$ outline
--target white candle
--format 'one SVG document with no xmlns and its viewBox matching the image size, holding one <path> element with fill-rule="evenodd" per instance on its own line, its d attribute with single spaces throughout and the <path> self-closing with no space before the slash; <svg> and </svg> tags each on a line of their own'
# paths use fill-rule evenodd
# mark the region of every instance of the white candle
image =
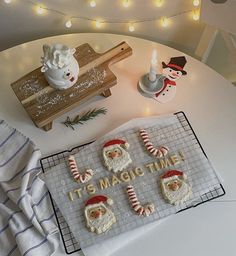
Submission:
<svg viewBox="0 0 236 256">
<path fill-rule="evenodd" d="M 156 80 L 156 75 L 157 71 L 156 73 L 157 65 L 157 51 L 155 50 L 153 50 L 152 55 L 150 70 L 149 75 L 149 79 L 152 83 L 153 82 Z"/>
</svg>

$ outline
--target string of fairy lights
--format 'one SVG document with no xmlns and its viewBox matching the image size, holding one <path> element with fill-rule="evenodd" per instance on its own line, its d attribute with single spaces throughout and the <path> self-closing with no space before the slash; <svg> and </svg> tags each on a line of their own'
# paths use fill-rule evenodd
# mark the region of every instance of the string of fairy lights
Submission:
<svg viewBox="0 0 236 256">
<path fill-rule="evenodd" d="M 151 22 L 151 21 L 155 22 L 159 21 L 162 27 L 168 27 L 170 23 L 170 19 L 185 14 L 190 13 L 194 21 L 198 21 L 200 17 L 200 8 L 201 0 L 191 0 L 193 8 L 190 10 L 179 12 L 169 16 L 157 17 L 150 18 L 146 19 L 132 20 L 124 20 L 98 19 L 82 16 L 77 16 L 71 15 L 62 11 L 48 7 L 41 3 L 31 0 L 25 0 L 26 3 L 30 4 L 33 8 L 37 15 L 44 15 L 48 13 L 54 13 L 63 17 L 64 26 L 69 29 L 73 26 L 73 22 L 76 20 L 84 20 L 92 23 L 94 27 L 98 29 L 103 27 L 104 24 L 123 24 L 127 25 L 128 32 L 134 32 L 136 29 L 136 25 L 139 23 Z M 132 8 L 132 5 L 135 0 L 120 0 L 121 6 L 124 8 Z M 166 0 L 153 0 L 153 5 L 157 8 L 161 8 L 164 4 Z M 94 8 L 99 4 L 96 0 L 88 0 L 87 3 L 89 7 Z M 18 0 L 3 0 L 6 4 L 10 4 Z"/>
</svg>

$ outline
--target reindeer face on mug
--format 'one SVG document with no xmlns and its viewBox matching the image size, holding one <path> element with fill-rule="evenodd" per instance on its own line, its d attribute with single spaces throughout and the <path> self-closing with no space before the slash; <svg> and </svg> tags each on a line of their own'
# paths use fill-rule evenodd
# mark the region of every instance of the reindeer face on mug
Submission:
<svg viewBox="0 0 236 256">
<path fill-rule="evenodd" d="M 56 44 L 51 46 L 47 45 L 43 45 L 44 55 L 42 58 L 42 65 L 41 72 L 45 73 L 45 77 L 49 84 L 51 86 L 57 89 L 65 89 L 69 88 L 74 85 L 77 81 L 79 73 L 79 67 L 78 63 L 74 57 L 75 49 L 71 49 L 64 45 Z"/>
</svg>

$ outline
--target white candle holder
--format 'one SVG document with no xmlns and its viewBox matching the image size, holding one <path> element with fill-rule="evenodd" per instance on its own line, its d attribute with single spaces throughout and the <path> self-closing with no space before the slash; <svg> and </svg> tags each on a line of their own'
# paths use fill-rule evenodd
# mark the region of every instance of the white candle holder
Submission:
<svg viewBox="0 0 236 256">
<path fill-rule="evenodd" d="M 149 73 L 145 74 L 139 79 L 138 84 L 138 89 L 139 91 L 143 96 L 150 97 L 161 90 L 163 87 L 163 82 L 165 78 L 163 75 L 156 75 L 156 77 L 155 81 L 150 81 L 149 78 Z"/>
</svg>

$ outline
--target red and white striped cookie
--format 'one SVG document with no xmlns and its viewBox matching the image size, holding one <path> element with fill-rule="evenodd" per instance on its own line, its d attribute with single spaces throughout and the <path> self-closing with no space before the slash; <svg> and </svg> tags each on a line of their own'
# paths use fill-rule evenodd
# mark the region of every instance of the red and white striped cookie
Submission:
<svg viewBox="0 0 236 256">
<path fill-rule="evenodd" d="M 148 216 L 154 212 L 155 212 L 155 209 L 154 204 L 150 203 L 149 203 L 144 206 L 141 205 L 134 190 L 134 187 L 132 185 L 128 185 L 126 189 L 132 209 L 140 216 Z"/>
<path fill-rule="evenodd" d="M 165 146 L 160 146 L 157 148 L 154 147 L 152 142 L 151 142 L 148 134 L 146 130 L 145 129 L 141 129 L 140 131 L 140 135 L 148 152 L 154 156 L 159 158 L 163 157 L 168 154 L 169 149 Z"/>
<path fill-rule="evenodd" d="M 68 158 L 69 166 L 72 174 L 74 178 L 77 182 L 85 183 L 89 181 L 92 177 L 94 173 L 92 169 L 89 169 L 84 172 L 85 173 L 80 173 L 77 166 L 76 161 L 73 155 L 70 155 Z"/>
</svg>

